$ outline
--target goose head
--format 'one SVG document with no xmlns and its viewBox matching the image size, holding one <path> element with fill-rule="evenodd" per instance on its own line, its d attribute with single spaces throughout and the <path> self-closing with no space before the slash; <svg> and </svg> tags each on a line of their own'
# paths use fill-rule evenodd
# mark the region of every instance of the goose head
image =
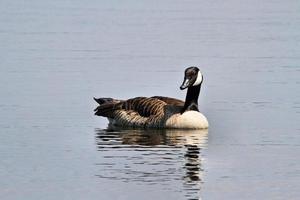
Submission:
<svg viewBox="0 0 300 200">
<path fill-rule="evenodd" d="M 199 68 L 195 67 L 190 67 L 185 70 L 184 80 L 181 86 L 180 87 L 181 90 L 183 90 L 190 87 L 197 86 L 201 84 L 203 80 L 203 76 Z"/>
</svg>

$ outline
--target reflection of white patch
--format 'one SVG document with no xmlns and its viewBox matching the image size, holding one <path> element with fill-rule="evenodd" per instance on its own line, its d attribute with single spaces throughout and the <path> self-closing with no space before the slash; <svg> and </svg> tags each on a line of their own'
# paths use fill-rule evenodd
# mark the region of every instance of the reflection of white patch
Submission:
<svg viewBox="0 0 300 200">
<path fill-rule="evenodd" d="M 197 78 L 193 85 L 194 86 L 196 86 L 202 83 L 202 75 L 199 69 L 197 76 Z"/>
</svg>

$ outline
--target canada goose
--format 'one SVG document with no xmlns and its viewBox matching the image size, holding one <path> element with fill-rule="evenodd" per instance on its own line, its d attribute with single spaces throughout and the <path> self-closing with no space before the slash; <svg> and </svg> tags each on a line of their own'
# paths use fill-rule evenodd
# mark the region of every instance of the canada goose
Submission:
<svg viewBox="0 0 300 200">
<path fill-rule="evenodd" d="M 185 70 L 184 80 L 180 88 L 182 90 L 188 88 L 185 102 L 174 98 L 158 96 L 148 97 L 138 97 L 125 100 L 119 100 L 111 98 L 94 98 L 95 101 L 100 104 L 95 110 L 95 115 L 107 117 L 111 125 L 126 127 L 153 128 L 168 128 L 191 129 L 203 129 L 208 128 L 208 122 L 205 116 L 199 112 L 198 105 L 198 99 L 202 82 L 203 82 L 203 75 L 197 67 L 190 67 Z"/>
</svg>

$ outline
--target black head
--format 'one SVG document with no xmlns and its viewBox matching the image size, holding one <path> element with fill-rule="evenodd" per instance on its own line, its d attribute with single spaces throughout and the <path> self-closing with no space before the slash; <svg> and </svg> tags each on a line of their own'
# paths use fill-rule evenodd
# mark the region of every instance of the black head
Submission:
<svg viewBox="0 0 300 200">
<path fill-rule="evenodd" d="M 180 87 L 181 90 L 183 90 L 189 87 L 196 86 L 200 85 L 202 83 L 203 79 L 202 73 L 200 72 L 199 68 L 195 67 L 190 67 L 186 69 L 185 72 L 184 80 L 181 86 Z"/>
</svg>

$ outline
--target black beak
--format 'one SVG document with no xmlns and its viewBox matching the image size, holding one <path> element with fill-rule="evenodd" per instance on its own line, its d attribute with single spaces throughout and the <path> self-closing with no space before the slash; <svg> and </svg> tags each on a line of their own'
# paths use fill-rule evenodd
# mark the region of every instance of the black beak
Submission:
<svg viewBox="0 0 300 200">
<path fill-rule="evenodd" d="M 183 90 L 187 88 L 188 86 L 189 88 L 190 80 L 186 78 L 185 78 L 181 86 L 180 87 L 181 90 Z"/>
</svg>

